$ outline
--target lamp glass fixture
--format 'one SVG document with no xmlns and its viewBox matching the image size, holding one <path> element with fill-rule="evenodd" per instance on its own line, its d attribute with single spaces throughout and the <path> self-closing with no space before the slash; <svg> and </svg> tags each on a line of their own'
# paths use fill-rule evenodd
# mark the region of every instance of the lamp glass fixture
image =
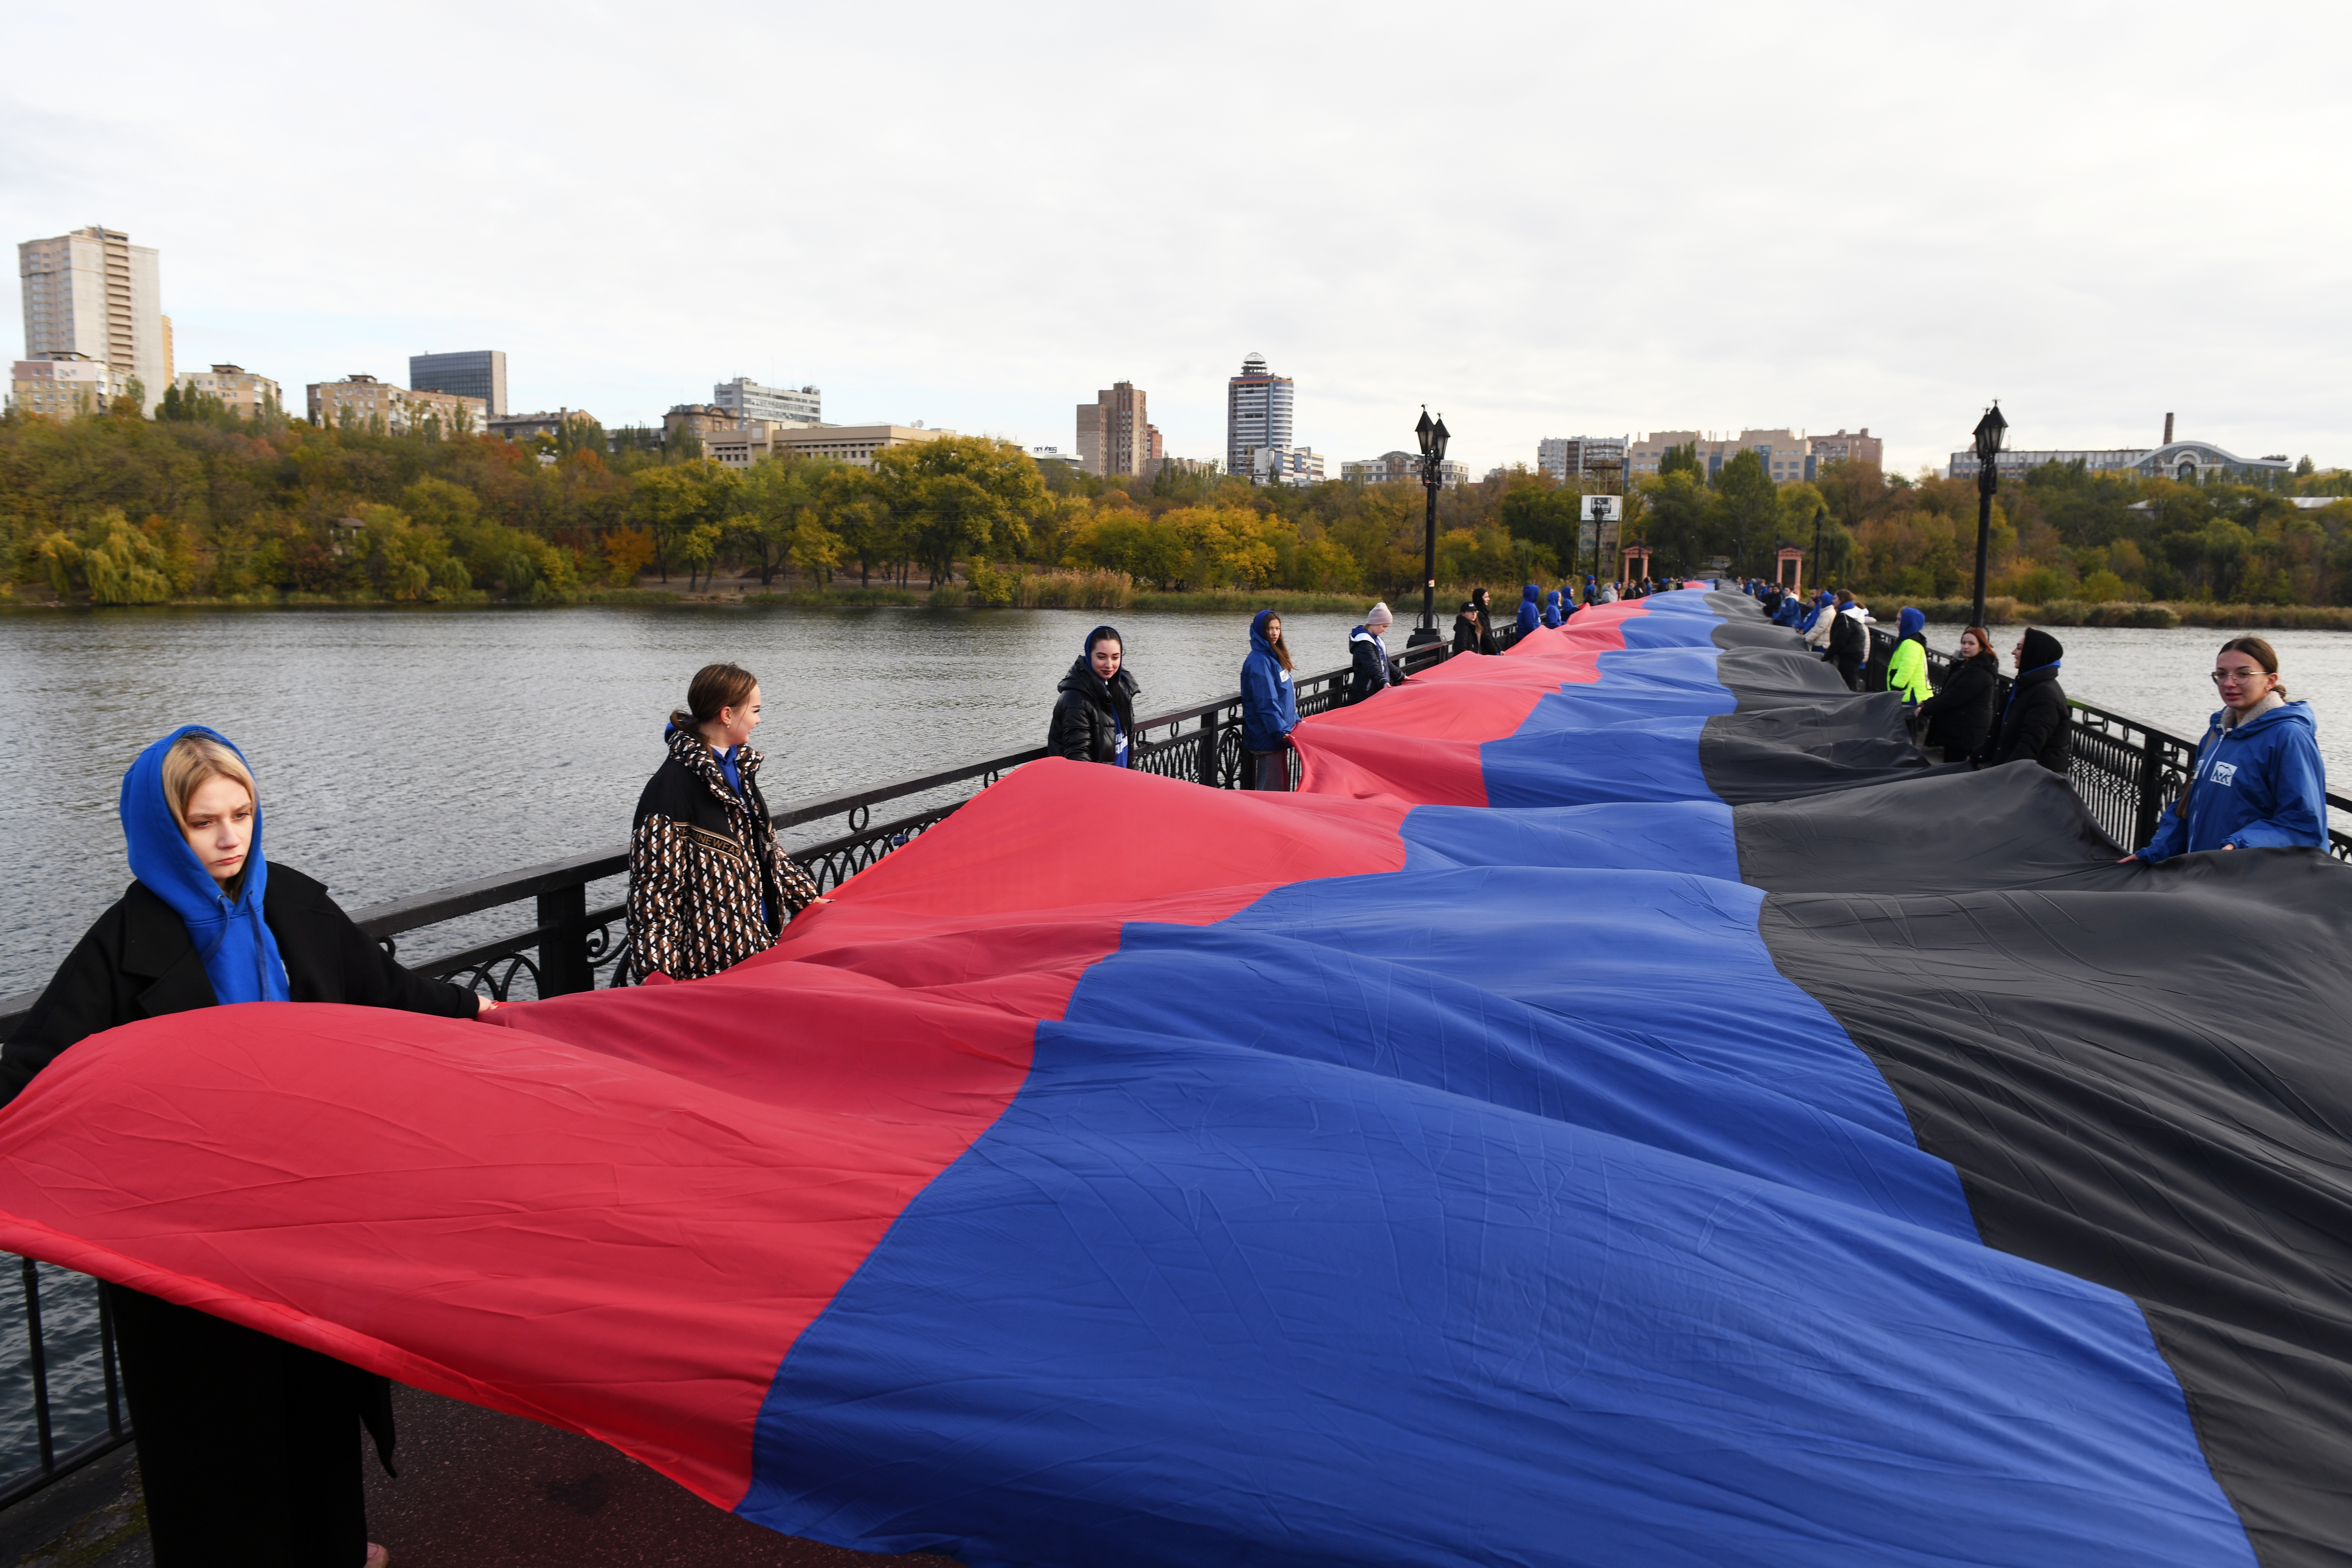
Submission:
<svg viewBox="0 0 2352 1568">
<path fill-rule="evenodd" d="M 2000 410 L 1997 400 L 1979 421 L 1974 431 L 1975 450 L 1980 462 L 1990 464 L 2003 447 L 2007 423 Z"/>
</svg>

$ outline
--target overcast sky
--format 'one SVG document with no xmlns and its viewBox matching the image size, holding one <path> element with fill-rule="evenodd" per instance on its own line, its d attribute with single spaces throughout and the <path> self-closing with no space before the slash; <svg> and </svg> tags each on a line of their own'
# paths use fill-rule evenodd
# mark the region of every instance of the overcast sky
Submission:
<svg viewBox="0 0 2352 1568">
<path fill-rule="evenodd" d="M 8 6 L 0 201 L 12 241 L 101 222 L 158 248 L 179 367 L 230 360 L 301 388 L 355 371 L 402 381 L 412 352 L 505 348 L 514 407 L 584 406 L 609 425 L 648 421 L 732 376 L 822 387 L 829 420 L 925 422 L 1071 448 L 1074 405 L 1119 378 L 1140 385 L 1173 455 L 1222 457 L 1224 380 L 1253 350 L 1297 382 L 1297 438 L 1337 462 L 1406 445 L 1422 403 L 1444 414 L 1473 471 L 1532 458 L 1541 436 L 1868 426 L 1903 470 L 1942 461 L 1998 395 L 2023 447 L 2153 445 L 2170 409 L 2181 431 L 2238 450 L 2352 463 L 2347 375 L 2351 6 L 2321 5 L 1113 6 Z"/>
</svg>

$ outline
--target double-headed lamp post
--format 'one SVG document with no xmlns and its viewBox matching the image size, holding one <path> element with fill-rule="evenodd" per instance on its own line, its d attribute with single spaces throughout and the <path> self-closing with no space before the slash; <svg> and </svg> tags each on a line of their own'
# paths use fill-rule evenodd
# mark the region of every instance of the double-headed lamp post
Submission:
<svg viewBox="0 0 2352 1568">
<path fill-rule="evenodd" d="M 1436 624 L 1434 602 L 1438 495 L 1443 477 L 1443 461 L 1450 436 L 1441 416 L 1433 422 L 1424 406 L 1415 430 L 1423 460 L 1423 477 L 1427 497 L 1425 522 L 1424 578 L 1424 602 L 1421 626 L 1408 637 L 1408 647 L 1435 643 L 1441 640 Z"/>
<path fill-rule="evenodd" d="M 2008 423 L 2000 412 L 1997 398 L 1974 428 L 1974 448 L 1979 460 L 1979 519 L 1976 554 L 1971 626 L 1984 625 L 1991 505 L 1998 483 L 1998 456 L 2002 448 Z"/>
</svg>

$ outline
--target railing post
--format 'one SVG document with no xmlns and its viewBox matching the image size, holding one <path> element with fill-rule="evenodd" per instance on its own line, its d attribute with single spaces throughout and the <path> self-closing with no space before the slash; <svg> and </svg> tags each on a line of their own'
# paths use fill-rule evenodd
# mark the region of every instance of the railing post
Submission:
<svg viewBox="0 0 2352 1568">
<path fill-rule="evenodd" d="M 1200 731 L 1200 756 L 1196 780 L 1206 788 L 1219 788 L 1221 782 L 1219 776 L 1220 727 L 1220 709 L 1212 708 L 1203 715 Z"/>
<path fill-rule="evenodd" d="M 110 1297 L 111 1287 L 100 1280 L 97 1285 L 98 1294 L 101 1363 L 109 1433 L 119 1438 L 122 1434 L 121 1407 L 114 1328 Z"/>
<path fill-rule="evenodd" d="M 583 882 L 540 893 L 537 899 L 537 924 L 548 933 L 539 946 L 539 985 L 542 996 L 592 990 L 595 981 L 587 952 L 586 889 Z"/>
<path fill-rule="evenodd" d="M 2161 811 L 2165 805 L 2163 789 L 2166 763 L 2169 748 L 2158 739 L 2143 731 L 2143 742 L 2140 752 L 2141 772 L 2133 841 L 2125 847 L 2135 851 L 2152 842 Z"/>
<path fill-rule="evenodd" d="M 55 1470 L 55 1454 L 38 1282 L 36 1264 L 30 1257 L 20 1259 L 28 1345 L 28 1359 L 34 1395 L 36 1430 L 40 1467 L 44 1475 Z"/>
</svg>

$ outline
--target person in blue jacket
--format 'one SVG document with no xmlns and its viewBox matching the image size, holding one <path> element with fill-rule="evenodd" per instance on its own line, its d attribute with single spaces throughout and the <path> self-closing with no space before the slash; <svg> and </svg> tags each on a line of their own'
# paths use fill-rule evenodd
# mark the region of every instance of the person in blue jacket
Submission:
<svg viewBox="0 0 2352 1568">
<path fill-rule="evenodd" d="M 1795 627 L 1801 633 L 1811 633 L 1821 616 L 1832 602 L 1832 595 L 1825 589 L 1819 592 Z"/>
<path fill-rule="evenodd" d="M 1562 593 L 1556 589 L 1547 592 L 1540 623 L 1547 627 L 1557 627 L 1563 625 Z"/>
<path fill-rule="evenodd" d="M 1298 721 L 1292 680 L 1293 658 L 1283 639 L 1280 617 L 1268 608 L 1254 616 L 1250 633 L 1251 650 L 1241 669 L 1244 760 L 1242 788 L 1286 792 L 1290 787 L 1288 763 L 1291 732 Z"/>
<path fill-rule="evenodd" d="M 2227 641 L 2217 656 L 2212 678 L 2224 706 L 2213 715 L 2181 796 L 2163 813 L 2151 843 L 2126 858 L 2156 864 L 2184 853 L 2240 848 L 2328 846 L 2324 769 L 2310 703 L 2288 700 L 2273 646 L 2257 636 Z"/>
<path fill-rule="evenodd" d="M 1541 606 L 1542 590 L 1538 584 L 1530 583 L 1524 585 L 1522 598 L 1517 609 L 1517 623 L 1518 633 L 1523 637 L 1541 625 Z"/>
</svg>

